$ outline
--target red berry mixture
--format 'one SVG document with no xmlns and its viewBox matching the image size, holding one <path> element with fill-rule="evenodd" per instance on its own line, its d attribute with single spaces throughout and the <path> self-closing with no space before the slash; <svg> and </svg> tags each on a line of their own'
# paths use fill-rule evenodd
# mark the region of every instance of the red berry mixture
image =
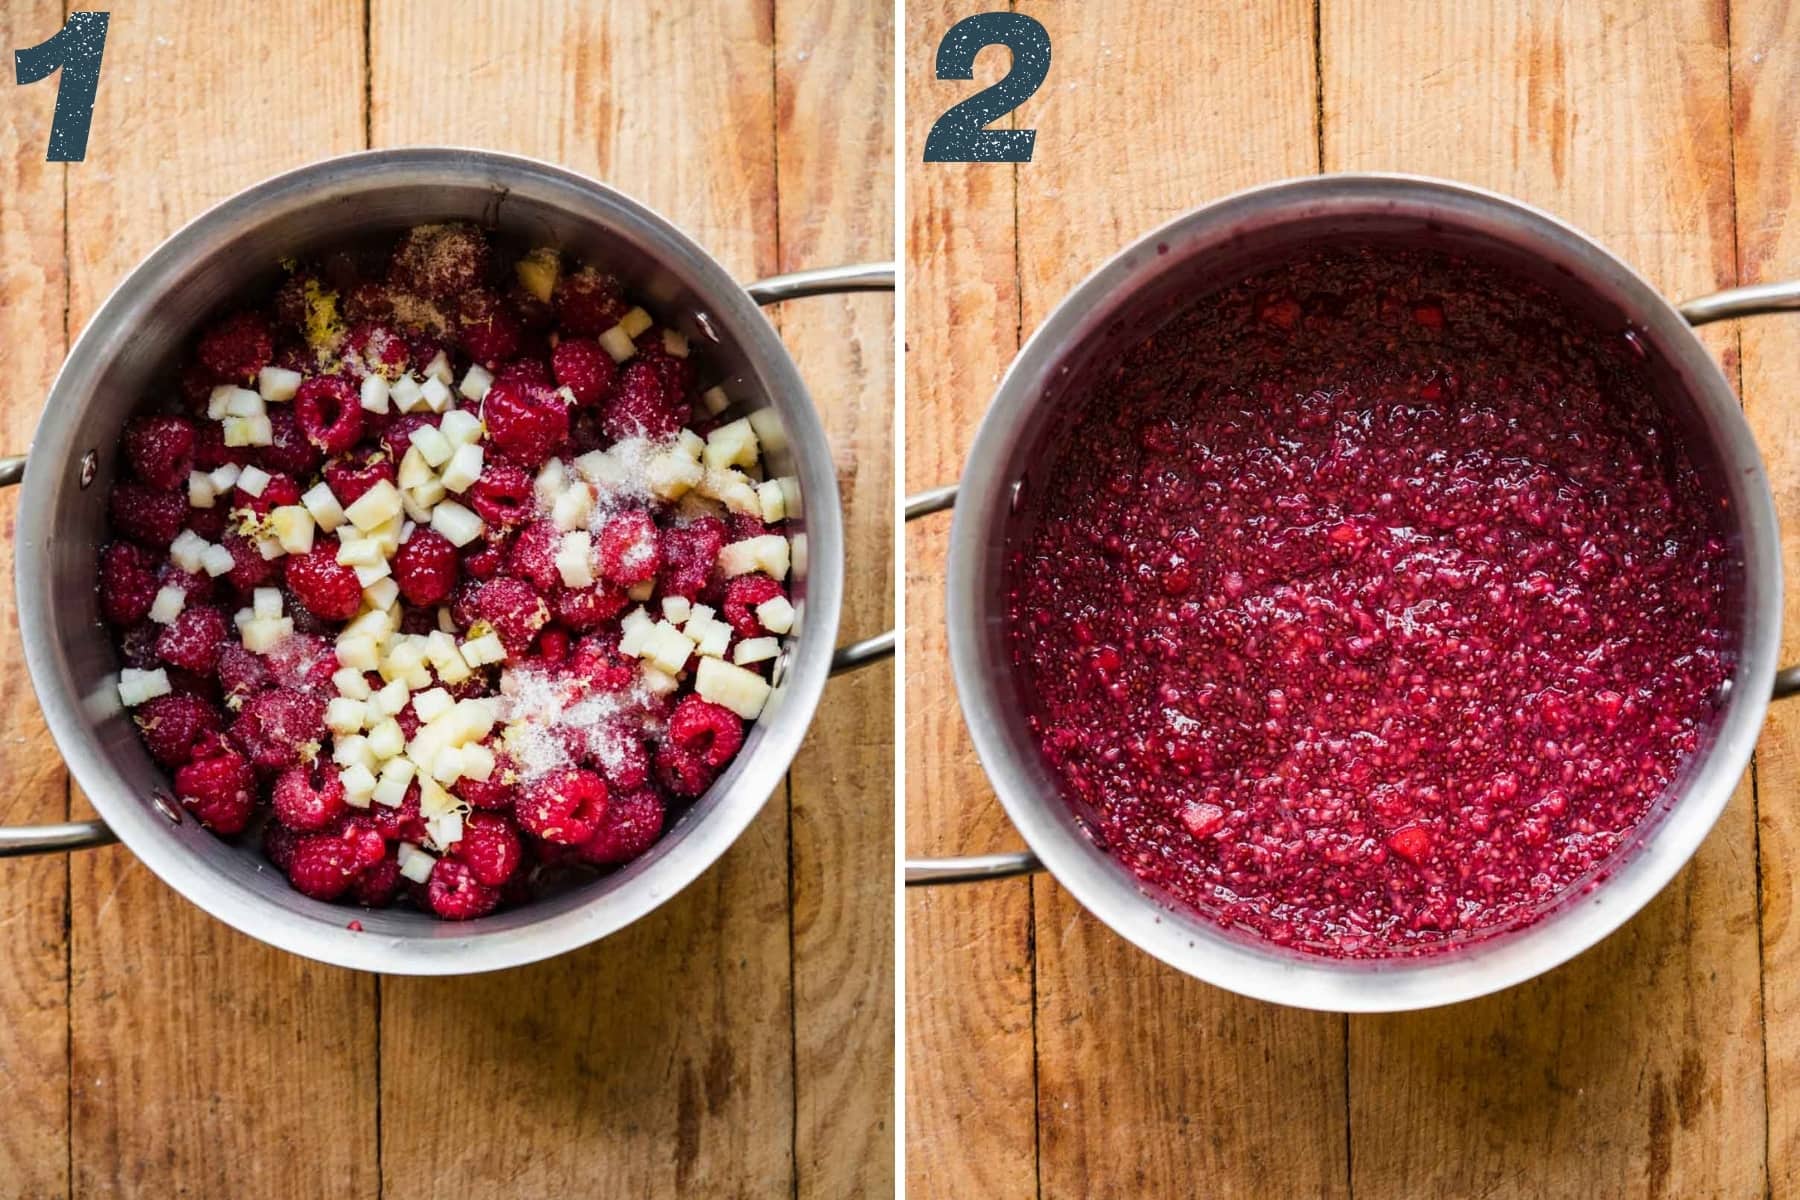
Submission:
<svg viewBox="0 0 1800 1200">
<path fill-rule="evenodd" d="M 1743 573 L 1707 486 L 1623 335 L 1582 321 L 1531 285 L 1473 262 L 1394 249 L 1324 251 L 1191 304 L 1123 345 L 1023 483 L 1029 503 L 1008 537 L 1008 630 L 1037 739 L 1101 845 L 1139 877 L 1223 923 L 1323 956 L 1376 957 L 1437 951 L 1526 923 L 1603 877 L 1690 756 L 1705 743 L 1735 659 L 1729 600 Z"/>
<path fill-rule="evenodd" d="M 554 872 L 609 870 L 650 850 L 679 806 L 704 793 L 736 757 L 768 694 L 772 656 L 753 606 L 786 593 L 785 489 L 765 480 L 750 422 L 710 418 L 708 439 L 684 427 L 701 394 L 685 340 L 637 305 L 619 280 L 546 249 L 513 254 L 471 224 L 418 226 L 378 255 L 359 250 L 295 266 L 264 303 L 239 303 L 202 329 L 164 394 L 127 423 L 108 507 L 113 538 L 98 549 L 97 601 L 120 653 L 119 695 L 184 808 L 219 837 L 252 839 L 298 891 L 317 900 L 376 908 L 405 903 L 444 920 L 469 920 L 530 899 Z"/>
</svg>

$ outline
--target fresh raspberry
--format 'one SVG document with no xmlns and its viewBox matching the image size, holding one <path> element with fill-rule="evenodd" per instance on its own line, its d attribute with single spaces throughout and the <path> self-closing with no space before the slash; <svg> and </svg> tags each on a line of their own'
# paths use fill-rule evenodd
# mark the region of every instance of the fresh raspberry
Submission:
<svg viewBox="0 0 1800 1200">
<path fill-rule="evenodd" d="M 544 602 L 527 582 L 515 578 L 498 577 L 481 584 L 472 601 L 477 617 L 492 625 L 512 659 L 524 656 L 540 631 L 549 622 L 549 612 Z"/>
<path fill-rule="evenodd" d="M 282 473 L 272 473 L 260 494 L 254 496 L 239 487 L 233 490 L 230 506 L 234 509 L 247 509 L 260 515 L 266 515 L 276 507 L 298 504 L 302 493 L 294 478 Z"/>
<path fill-rule="evenodd" d="M 145 416 L 133 419 L 126 427 L 124 441 L 126 459 L 137 478 L 150 487 L 165 490 L 184 487 L 193 465 L 196 435 L 193 423 L 179 416 Z"/>
<path fill-rule="evenodd" d="M 580 405 L 594 405 L 606 397 L 617 373 L 617 367 L 610 355 L 593 340 L 581 338 L 570 338 L 560 341 L 552 352 L 552 366 L 557 384 L 570 388 Z"/>
<path fill-rule="evenodd" d="M 662 386 L 663 394 L 681 407 L 685 417 L 688 411 L 686 400 L 694 388 L 694 369 L 689 359 L 672 355 L 663 347 L 661 327 L 653 327 L 638 337 L 639 350 L 633 361 L 648 364 L 655 372 Z"/>
<path fill-rule="evenodd" d="M 290 556 L 285 559 L 285 578 L 287 586 L 306 609 L 323 621 L 346 621 L 355 616 L 361 604 L 362 590 L 353 569 L 337 562 L 334 542 L 324 539 L 305 555 Z"/>
<path fill-rule="evenodd" d="M 591 838 L 578 848 L 581 860 L 598 865 L 622 864 L 638 857 L 650 848 L 660 836 L 665 816 L 663 803 L 653 790 L 642 788 L 621 794 L 612 794 L 606 814 Z"/>
<path fill-rule="evenodd" d="M 476 918 L 491 912 L 499 903 L 500 893 L 478 881 L 467 864 L 452 858 L 442 858 L 433 867 L 427 890 L 428 904 L 435 914 L 449 920 L 463 920 Z"/>
<path fill-rule="evenodd" d="M 389 261 L 389 277 L 394 284 L 437 301 L 451 301 L 479 286 L 490 269 L 490 247 L 480 228 L 466 223 L 420 225 L 407 231 L 399 240 Z"/>
<path fill-rule="evenodd" d="M 655 578 L 662 565 L 662 555 L 657 527 L 649 513 L 642 510 L 632 509 L 619 512 L 609 518 L 598 539 L 598 559 L 602 574 L 608 580 L 625 589 Z"/>
<path fill-rule="evenodd" d="M 575 646 L 570 661 L 571 672 L 584 679 L 597 691 L 609 693 L 621 691 L 632 686 L 638 676 L 638 661 L 619 652 L 619 636 L 616 630 L 583 637 Z"/>
<path fill-rule="evenodd" d="M 765 574 L 753 573 L 734 577 L 726 584 L 723 614 L 741 639 L 767 636 L 769 632 L 756 615 L 755 609 L 763 603 L 786 594 L 782 584 Z"/>
<path fill-rule="evenodd" d="M 150 548 L 160 550 L 166 548 L 180 532 L 187 512 L 187 497 L 180 493 L 154 490 L 134 483 L 120 483 L 115 485 L 108 499 L 109 514 L 113 527 L 124 536 Z"/>
<path fill-rule="evenodd" d="M 335 460 L 326 464 L 323 472 L 325 480 L 340 505 L 348 507 L 379 482 L 385 480 L 391 484 L 396 482 L 395 457 L 370 456 L 365 458 Z M 406 435 L 408 445 L 410 441 L 410 430 Z M 391 426 L 387 433 L 391 434 L 395 431 Z"/>
<path fill-rule="evenodd" d="M 227 447 L 224 442 L 223 425 L 216 421 L 202 421 L 197 425 L 194 449 L 194 467 L 199 470 L 210 471 L 231 462 L 243 463 L 249 461 L 250 456 L 246 448 Z"/>
<path fill-rule="evenodd" d="M 328 826 L 347 810 L 345 793 L 337 767 L 333 764 L 316 762 L 310 766 L 295 766 L 284 771 L 276 781 L 271 796 L 275 816 L 281 823 L 298 832 L 315 832 Z"/>
<path fill-rule="evenodd" d="M 219 385 L 216 376 L 202 364 L 196 361 L 188 361 L 177 373 L 176 390 L 188 412 L 197 417 L 205 415 L 212 390 Z M 216 422 L 212 422 L 214 428 L 222 440 L 222 427 Z"/>
<path fill-rule="evenodd" d="M 363 435 L 363 412 L 356 388 L 345 378 L 337 376 L 318 376 L 302 382 L 294 398 L 295 415 L 308 441 L 328 455 L 347 453 Z"/>
<path fill-rule="evenodd" d="M 676 705 L 668 720 L 667 735 L 670 741 L 699 759 L 708 767 L 720 769 L 729 763 L 743 745 L 744 735 L 742 719 L 728 709 L 691 694 L 682 698 Z"/>
<path fill-rule="evenodd" d="M 546 330 L 555 323 L 555 309 L 550 303 L 540 300 L 516 281 L 507 287 L 504 297 L 506 304 L 526 330 L 537 333 Z"/>
<path fill-rule="evenodd" d="M 368 823 L 348 823 L 342 832 L 318 833 L 298 838 L 293 844 L 287 875 L 295 889 L 312 898 L 327 901 L 335 900 L 349 889 L 363 870 L 381 861 L 385 854 L 385 846 L 379 834 Z"/>
<path fill-rule="evenodd" d="M 256 587 L 264 586 L 274 580 L 279 570 L 278 561 L 264 558 L 254 543 L 239 533 L 227 531 L 220 542 L 231 554 L 234 565 L 226 577 L 239 594 L 247 597 Z"/>
<path fill-rule="evenodd" d="M 522 384 L 551 388 L 555 386 L 552 371 L 547 362 L 538 358 L 516 358 L 499 366 L 495 373 L 495 383 Z"/>
<path fill-rule="evenodd" d="M 664 595 L 682 596 L 690 600 L 697 598 L 709 583 L 720 552 L 726 543 L 726 528 L 724 522 L 715 517 L 696 518 L 684 526 L 673 527 L 664 531 L 662 539 L 663 566 L 659 578 L 659 588 Z"/>
<path fill-rule="evenodd" d="M 213 578 L 203 573 L 189 573 L 170 562 L 163 565 L 157 572 L 157 583 L 159 590 L 163 587 L 170 587 L 184 593 L 184 604 L 189 605 L 209 603 L 214 599 L 217 588 Z"/>
<path fill-rule="evenodd" d="M 275 366 L 304 375 L 315 373 L 319 370 L 319 356 L 317 351 L 300 341 L 278 339 L 273 360 Z"/>
<path fill-rule="evenodd" d="M 250 384 L 262 367 L 269 365 L 273 354 L 273 338 L 267 322 L 259 314 L 240 311 L 211 326 L 201 337 L 196 352 L 197 359 L 220 381 Z"/>
<path fill-rule="evenodd" d="M 157 653 L 166 663 L 200 673 L 212 672 L 216 667 L 229 626 L 224 613 L 215 607 L 201 605 L 187 607 L 164 630 L 157 643 Z"/>
<path fill-rule="evenodd" d="M 410 348 L 407 340 L 400 332 L 385 324 L 374 321 L 360 321 L 350 327 L 345 336 L 342 362 L 352 378 L 359 380 L 370 375 L 379 375 L 392 382 L 405 373 L 410 361 Z"/>
<path fill-rule="evenodd" d="M 386 322 L 393 319 L 395 308 L 395 291 L 386 284 L 375 281 L 363 281 L 352 286 L 343 294 L 341 302 L 342 313 L 345 319 L 352 322 Z"/>
<path fill-rule="evenodd" d="M 516 774 L 516 763 L 507 755 L 497 752 L 495 766 L 486 782 L 466 777 L 458 781 L 453 789 L 458 797 L 477 809 L 504 811 L 513 807 L 518 791 L 516 782 L 508 782 L 508 777 Z"/>
<path fill-rule="evenodd" d="M 264 822 L 262 833 L 263 853 L 273 865 L 286 876 L 291 864 L 294 847 L 298 840 L 298 835 L 277 821 Z"/>
<path fill-rule="evenodd" d="M 174 786 L 178 798 L 207 828 L 224 835 L 235 835 L 245 828 L 253 810 L 255 778 L 249 766 L 241 755 L 229 749 L 222 749 L 217 753 L 193 760 L 177 769 L 174 776 Z"/>
<path fill-rule="evenodd" d="M 531 583 L 540 595 L 553 596 L 562 586 L 561 575 L 555 561 L 562 534 L 550 519 L 539 519 L 522 528 L 513 542 L 507 561 L 507 572 Z"/>
<path fill-rule="evenodd" d="M 219 542 L 230 522 L 229 510 L 224 505 L 216 504 L 209 508 L 189 508 L 184 519 L 184 528 L 192 531 L 209 542 Z"/>
<path fill-rule="evenodd" d="M 621 613 L 629 603 L 629 598 L 624 591 L 597 584 L 583 589 L 564 589 L 557 593 L 555 604 L 556 619 L 560 624 L 577 633 L 584 633 L 598 628 Z"/>
<path fill-rule="evenodd" d="M 352 896 L 357 904 L 370 908 L 387 908 L 398 895 L 403 878 L 400 874 L 396 855 L 390 853 L 375 863 L 365 868 L 358 876 L 352 888 Z"/>
<path fill-rule="evenodd" d="M 771 532 L 770 527 L 757 516 L 752 514 L 734 511 L 727 514 L 728 539 L 733 542 L 766 535 Z"/>
<path fill-rule="evenodd" d="M 119 650 L 122 664 L 141 670 L 153 669 L 162 665 L 156 654 L 155 647 L 164 627 L 146 620 L 125 630 L 119 637 Z"/>
<path fill-rule="evenodd" d="M 570 638 L 567 631 L 552 624 L 542 632 L 535 645 L 535 657 L 541 662 L 552 665 L 560 664 L 569 656 Z"/>
<path fill-rule="evenodd" d="M 689 413 L 688 407 L 679 394 L 668 391 L 655 365 L 634 359 L 622 370 L 609 394 L 600 405 L 602 428 L 614 441 L 639 436 L 660 440 L 675 436 L 686 423 Z"/>
<path fill-rule="evenodd" d="M 400 416 L 391 422 L 381 435 L 382 443 L 394 463 L 402 461 L 411 445 L 412 436 L 418 429 L 428 426 L 435 428 L 440 424 L 441 417 L 435 414 L 423 413 L 413 413 Z"/>
<path fill-rule="evenodd" d="M 568 333 L 581 336 L 597 336 L 618 323 L 628 309 L 618 281 L 591 268 L 584 267 L 559 279 L 553 293 L 553 300 L 561 326 Z"/>
<path fill-rule="evenodd" d="M 503 567 L 510 550 L 510 540 L 503 534 L 498 534 L 490 540 L 473 542 L 466 550 L 463 557 L 463 569 L 472 580 L 481 581 L 493 578 Z M 453 594 L 453 605 L 456 597 L 463 589 Z M 459 624 L 468 624 L 458 617 Z"/>
<path fill-rule="evenodd" d="M 717 772 L 705 765 L 699 756 L 670 741 L 664 741 L 658 745 L 655 755 L 655 771 L 658 782 L 673 795 L 684 798 L 699 797 L 710 785 Z"/>
<path fill-rule="evenodd" d="M 257 448 L 251 458 L 265 470 L 298 478 L 309 477 L 325 457 L 322 451 L 308 438 L 296 413 L 287 406 L 276 406 L 270 411 L 271 441 L 269 445 Z"/>
<path fill-rule="evenodd" d="M 457 580 L 459 558 L 456 548 L 445 538 L 431 529 L 418 528 L 401 544 L 391 563 L 392 572 L 406 601 L 414 605 L 427 606 L 439 604 L 449 596 Z"/>
<path fill-rule="evenodd" d="M 392 808 L 379 804 L 371 805 L 370 814 L 382 836 L 389 841 L 423 842 L 427 836 L 427 829 L 421 813 L 420 788 L 416 782 L 409 786 L 400 805 Z"/>
<path fill-rule="evenodd" d="M 304 333 L 308 318 L 308 293 L 326 287 L 317 268 L 310 264 L 293 269 L 276 290 L 271 306 L 277 325 L 292 333 Z"/>
<path fill-rule="evenodd" d="M 117 627 L 132 626 L 144 620 L 154 602 L 159 586 L 153 566 L 154 558 L 141 547 L 129 542 L 113 542 L 101 552 L 99 591 L 101 611 L 105 621 Z"/>
<path fill-rule="evenodd" d="M 595 759 L 600 762 L 610 793 L 629 792 L 645 786 L 649 782 L 651 768 L 650 757 L 636 723 L 616 718 L 598 732 L 598 736 L 590 739 L 596 746 Z"/>
<path fill-rule="evenodd" d="M 569 431 L 569 416 L 565 403 L 550 390 L 537 385 L 495 382 L 483 400 L 483 415 L 487 430 L 487 445 L 498 455 L 522 469 L 535 471 L 566 441 Z"/>
<path fill-rule="evenodd" d="M 324 724 L 325 700 L 306 692 L 278 689 L 263 692 L 246 701 L 230 730 L 232 738 L 248 752 L 257 767 L 270 770 L 284 769 L 301 763 L 303 748 L 320 744 L 327 735 Z"/>
<path fill-rule="evenodd" d="M 456 328 L 459 345 L 471 360 L 490 369 L 519 353 L 523 332 L 517 319 L 495 293 L 485 290 L 475 290 L 464 295 L 457 307 Z"/>
<path fill-rule="evenodd" d="M 535 508 L 534 481 L 529 473 L 508 463 L 497 462 L 484 465 L 481 474 L 468 490 L 470 505 L 491 529 L 509 529 L 527 519 Z"/>
<path fill-rule="evenodd" d="M 489 812 L 475 812 L 464 818 L 462 838 L 451 848 L 451 855 L 466 864 L 477 881 L 490 887 L 500 887 L 515 873 L 521 862 L 521 843 L 511 821 L 502 815 Z"/>
<path fill-rule="evenodd" d="M 153 758 L 165 767 L 174 768 L 189 762 L 195 755 L 196 749 L 221 728 L 218 712 L 204 700 L 195 695 L 171 694 L 152 699 L 134 710 L 133 717 Z"/>
<path fill-rule="evenodd" d="M 274 680 L 263 656 L 250 651 L 235 639 L 228 639 L 222 648 L 217 669 L 217 676 L 227 704 L 236 708 L 251 696 L 274 685 Z"/>
<path fill-rule="evenodd" d="M 526 830 L 547 841 L 568 845 L 578 845 L 590 839 L 606 812 L 607 790 L 604 780 L 592 771 L 572 769 L 548 776 L 523 788 L 516 804 L 516 817 Z"/>
</svg>

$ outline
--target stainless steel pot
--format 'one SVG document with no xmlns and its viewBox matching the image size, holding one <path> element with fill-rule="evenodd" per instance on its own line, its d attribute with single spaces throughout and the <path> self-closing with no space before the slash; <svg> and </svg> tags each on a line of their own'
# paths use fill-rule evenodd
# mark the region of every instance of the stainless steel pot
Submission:
<svg viewBox="0 0 1800 1200">
<path fill-rule="evenodd" d="M 1646 904 L 1692 856 L 1724 807 L 1749 760 L 1770 699 L 1800 689 L 1795 671 L 1776 672 L 1782 605 L 1782 567 L 1774 508 L 1761 457 L 1727 379 L 1690 327 L 1725 318 L 1800 308 L 1800 283 L 1741 288 L 1674 306 L 1622 262 L 1570 226 L 1516 201 L 1464 185 L 1405 176 L 1337 175 L 1284 182 L 1244 192 L 1188 213 L 1130 245 L 1063 299 L 1023 348 L 1004 377 L 974 441 L 961 483 L 909 501 L 908 519 L 955 504 L 948 564 L 948 636 L 958 694 L 980 761 L 1030 853 L 907 862 L 907 884 L 974 880 L 1045 868 L 1091 912 L 1136 946 L 1191 975 L 1244 995 L 1308 1008 L 1349 1012 L 1401 1011 L 1474 998 L 1537 976 L 1598 942 Z M 1640 844 L 1621 852 L 1604 882 L 1587 894 L 1569 897 L 1531 926 L 1433 956 L 1370 962 L 1308 957 L 1226 929 L 1146 887 L 1089 839 L 1027 731 L 1003 632 L 1001 565 L 1017 488 L 1056 415 L 1080 388 L 1084 372 L 1122 331 L 1142 330 L 1177 295 L 1203 293 L 1320 242 L 1349 237 L 1441 246 L 1521 270 L 1553 290 L 1564 303 L 1633 333 L 1649 357 L 1661 395 L 1703 469 L 1729 499 L 1744 570 L 1736 608 L 1738 663 L 1710 744 L 1699 751 L 1643 826 Z"/>
<path fill-rule="evenodd" d="M 489 152 L 430 148 L 367 152 L 325 161 L 268 180 L 216 206 L 172 236 L 123 280 L 80 335 L 53 386 L 27 456 L 0 464 L 0 484 L 23 480 L 16 532 L 16 582 L 28 667 L 51 734 L 103 821 L 0 831 L 0 854 L 75 848 L 120 839 L 155 873 L 209 913 L 252 936 L 310 958 L 368 970 L 423 975 L 479 972 L 534 961 L 587 944 L 645 915 L 692 881 L 730 847 L 775 789 L 795 756 L 830 672 L 890 655 L 892 633 L 834 652 L 844 572 L 842 510 L 826 436 L 794 363 L 758 305 L 820 293 L 893 289 L 892 263 L 805 272 L 742 286 L 679 228 L 616 190 L 549 164 Z M 688 335 L 706 368 L 741 406 L 775 414 L 762 448 L 772 470 L 799 479 L 805 552 L 791 585 L 803 617 L 776 664 L 776 690 L 736 761 L 645 856 L 609 876 L 549 899 L 462 925 L 403 911 L 356 912 L 312 901 L 289 888 L 253 847 L 224 843 L 184 816 L 119 703 L 114 682 L 118 662 L 96 612 L 96 548 L 105 537 L 105 503 L 122 426 L 140 398 L 220 300 L 273 279 L 279 259 L 326 248 L 347 237 L 451 219 L 470 220 L 532 246 L 548 244 L 608 266 Z"/>
</svg>

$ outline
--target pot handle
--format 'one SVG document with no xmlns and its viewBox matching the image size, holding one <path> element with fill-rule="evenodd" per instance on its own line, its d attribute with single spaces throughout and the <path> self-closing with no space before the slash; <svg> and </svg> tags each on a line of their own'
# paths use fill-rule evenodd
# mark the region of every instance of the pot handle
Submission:
<svg viewBox="0 0 1800 1200">
<path fill-rule="evenodd" d="M 1693 326 L 1698 327 L 1722 320 L 1800 310 L 1800 279 L 1773 283 L 1752 285 L 1728 289 L 1690 300 L 1678 306 L 1679 313 Z M 1781 668 L 1775 676 L 1772 692 L 1773 699 L 1780 699 L 1800 693 L 1800 666 Z"/>
<path fill-rule="evenodd" d="M 904 883 L 907 887 L 980 881 L 1013 877 L 1043 870 L 1043 865 L 1031 851 L 1027 850 L 961 857 L 905 859 Z M 958 486 L 952 483 L 907 497 L 903 508 L 907 522 L 952 508 Z"/>
<path fill-rule="evenodd" d="M 895 263 L 876 262 L 806 270 L 769 277 L 747 285 L 746 291 L 761 306 L 807 297 L 855 292 L 893 291 L 895 286 Z M 845 673 L 891 658 L 895 651 L 895 632 L 891 630 L 838 648 L 833 657 L 831 675 Z"/>
</svg>

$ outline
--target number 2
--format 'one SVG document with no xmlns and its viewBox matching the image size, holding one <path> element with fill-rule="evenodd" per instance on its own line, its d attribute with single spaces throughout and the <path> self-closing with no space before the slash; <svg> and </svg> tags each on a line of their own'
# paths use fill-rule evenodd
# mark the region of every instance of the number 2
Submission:
<svg viewBox="0 0 1800 1200">
<path fill-rule="evenodd" d="M 1033 129 L 995 129 L 987 127 L 1027 101 L 1043 83 L 1051 64 L 1051 42 L 1043 25 L 1029 16 L 1007 12 L 992 12 L 969 16 L 952 26 L 938 46 L 935 67 L 938 80 L 972 80 L 973 64 L 981 49 L 1002 43 L 1012 49 L 1012 67 L 1003 79 L 951 107 L 934 123 L 925 142 L 924 162 L 1030 162 L 1037 132 Z"/>
<path fill-rule="evenodd" d="M 46 162 L 81 162 L 85 157 L 110 13 L 81 11 L 71 13 L 62 27 L 50 38 L 35 46 L 15 51 L 15 76 L 17 85 L 33 84 L 60 70 Z"/>
</svg>

